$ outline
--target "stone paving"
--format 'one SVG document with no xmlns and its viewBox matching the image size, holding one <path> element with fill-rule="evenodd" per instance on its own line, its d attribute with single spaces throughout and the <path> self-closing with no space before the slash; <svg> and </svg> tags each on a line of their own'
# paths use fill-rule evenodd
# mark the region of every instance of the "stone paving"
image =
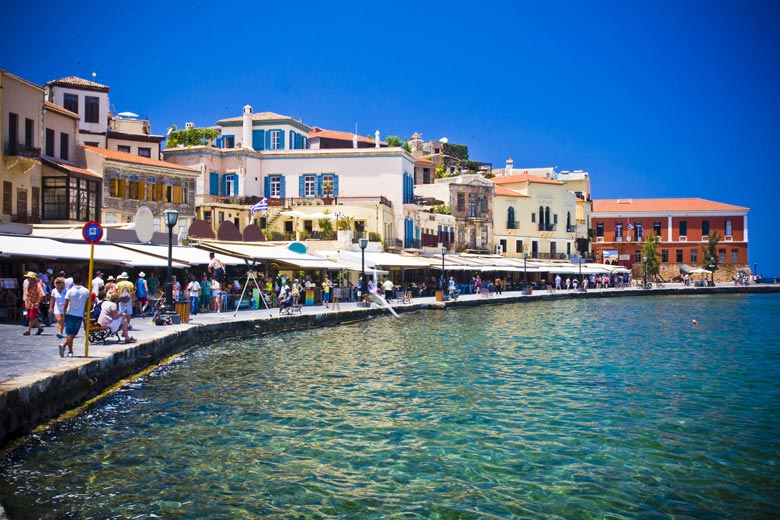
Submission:
<svg viewBox="0 0 780 520">
<path fill-rule="evenodd" d="M 89 343 L 89 358 L 85 357 L 85 336 L 83 327 L 74 342 L 74 357 L 60 358 L 57 346 L 63 341 L 56 337 L 56 329 L 54 325 L 44 328 L 44 332 L 38 336 L 34 329 L 29 337 L 21 335 L 26 329 L 20 322 L 10 323 L 6 322 L 0 323 L 0 389 L 28 384 L 33 380 L 42 379 L 54 372 L 70 369 L 98 358 L 104 357 L 147 340 L 162 337 L 179 330 L 215 323 L 235 321 L 252 321 L 260 319 L 286 319 L 284 315 L 280 316 L 278 308 L 255 310 L 224 311 L 220 313 L 202 312 L 194 316 L 185 324 L 162 326 L 155 326 L 149 317 L 134 317 L 131 321 L 131 336 L 137 339 L 139 343 L 127 345 L 110 340 L 106 345 Z M 327 310 L 324 306 L 305 306 L 300 309 L 303 314 L 334 312 L 332 304 Z M 339 303 L 340 310 L 344 311 L 357 308 L 356 302 Z M 433 302 L 435 298 L 416 298 L 413 303 Z"/>
</svg>

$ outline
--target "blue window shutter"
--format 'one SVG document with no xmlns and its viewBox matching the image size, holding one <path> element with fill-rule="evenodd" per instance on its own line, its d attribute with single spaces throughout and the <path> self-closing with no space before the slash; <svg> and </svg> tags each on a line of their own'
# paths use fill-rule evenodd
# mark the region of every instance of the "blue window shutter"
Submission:
<svg viewBox="0 0 780 520">
<path fill-rule="evenodd" d="M 265 133 L 265 145 L 264 149 L 269 150 L 271 147 L 270 139 L 271 133 L 271 131 L 269 131 Z"/>
<path fill-rule="evenodd" d="M 219 174 L 215 172 L 210 172 L 209 181 L 209 195 L 219 195 Z"/>
<path fill-rule="evenodd" d="M 299 178 L 299 196 L 304 198 L 305 194 L 304 188 L 305 184 L 305 176 L 301 175 Z"/>
<path fill-rule="evenodd" d="M 280 198 L 284 199 L 286 197 L 285 188 L 285 178 L 284 176 L 280 176 Z"/>
<path fill-rule="evenodd" d="M 285 149 L 285 132 L 284 130 L 280 130 L 279 143 L 279 149 Z"/>
<path fill-rule="evenodd" d="M 264 197 L 270 197 L 270 184 L 271 178 L 267 175 L 264 180 Z"/>
<path fill-rule="evenodd" d="M 223 145 L 223 137 L 218 137 L 215 141 L 216 147 L 221 149 L 221 148 L 225 147 Z"/>
<path fill-rule="evenodd" d="M 239 179 L 238 175 L 234 175 L 233 178 L 234 178 L 233 189 L 233 195 L 237 196 L 239 193 Z"/>
<path fill-rule="evenodd" d="M 290 131 L 289 136 L 289 141 L 288 148 L 292 150 L 293 149 L 295 149 L 295 141 L 297 136 L 296 132 L 292 131 Z"/>
<path fill-rule="evenodd" d="M 264 130 L 252 130 L 252 145 L 253 149 L 258 150 L 264 150 Z"/>
<path fill-rule="evenodd" d="M 322 178 L 322 174 L 317 174 L 316 179 L 316 186 L 315 191 L 318 196 L 322 196 L 323 194 L 322 184 L 323 182 Z"/>
<path fill-rule="evenodd" d="M 333 178 L 333 195 L 334 197 L 339 195 L 339 180 L 338 175 L 334 175 Z"/>
<path fill-rule="evenodd" d="M 223 195 L 227 195 L 227 175 L 223 175 L 221 179 L 221 183 L 220 194 Z"/>
</svg>

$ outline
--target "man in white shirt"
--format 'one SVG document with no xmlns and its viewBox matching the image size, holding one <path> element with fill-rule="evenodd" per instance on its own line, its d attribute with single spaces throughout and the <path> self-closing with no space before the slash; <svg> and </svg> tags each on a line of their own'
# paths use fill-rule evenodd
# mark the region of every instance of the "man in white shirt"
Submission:
<svg viewBox="0 0 780 520">
<path fill-rule="evenodd" d="M 103 278 L 104 273 L 101 271 L 97 271 L 94 277 L 91 282 L 91 289 L 93 294 L 99 294 L 100 291 L 105 285 Z"/>
<path fill-rule="evenodd" d="M 65 346 L 67 347 L 69 355 L 73 357 L 73 342 L 75 337 L 79 331 L 85 315 L 85 309 L 90 297 L 90 293 L 88 289 L 82 285 L 83 278 L 79 272 L 73 274 L 73 286 L 67 292 L 65 296 L 64 313 L 65 311 L 65 331 L 66 335 L 65 342 L 59 346 L 60 357 L 64 357 Z"/>
</svg>

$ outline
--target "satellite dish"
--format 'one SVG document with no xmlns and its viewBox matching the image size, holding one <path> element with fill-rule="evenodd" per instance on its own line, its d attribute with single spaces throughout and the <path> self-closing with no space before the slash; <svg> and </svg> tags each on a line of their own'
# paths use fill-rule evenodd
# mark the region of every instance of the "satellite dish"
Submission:
<svg viewBox="0 0 780 520">
<path fill-rule="evenodd" d="M 439 142 L 444 144 L 448 143 L 448 139 L 447 137 L 443 137 L 439 139 Z"/>
<path fill-rule="evenodd" d="M 137 209 L 135 220 L 135 231 L 139 242 L 144 243 L 150 242 L 154 233 L 154 217 L 152 212 L 148 206 L 142 206 Z"/>
</svg>

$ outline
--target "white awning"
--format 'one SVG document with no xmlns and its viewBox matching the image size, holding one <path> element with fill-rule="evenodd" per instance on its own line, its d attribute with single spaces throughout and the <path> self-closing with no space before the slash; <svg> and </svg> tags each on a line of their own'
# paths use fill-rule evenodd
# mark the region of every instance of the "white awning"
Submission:
<svg viewBox="0 0 780 520">
<path fill-rule="evenodd" d="M 90 257 L 90 244 L 83 242 L 68 242 L 31 236 L 9 235 L 0 235 L 0 255 L 7 257 L 26 257 L 56 260 L 69 260 L 88 261 Z M 132 251 L 110 244 L 96 243 L 94 249 L 94 261 L 108 264 L 135 267 L 167 267 L 167 255 L 163 258 L 148 255 L 138 251 Z M 172 265 L 177 268 L 189 267 L 189 262 L 174 261 Z"/>
<path fill-rule="evenodd" d="M 254 261 L 271 261 L 285 264 L 302 269 L 335 270 L 340 270 L 346 267 L 318 256 L 298 253 L 285 246 L 273 245 L 252 244 L 240 242 L 214 241 L 201 241 L 197 247 L 204 250 L 213 251 L 221 256 L 226 255 Z"/>
<path fill-rule="evenodd" d="M 209 251 L 197 247 L 189 246 L 172 246 L 172 257 L 174 261 L 185 263 L 192 265 L 206 265 L 210 263 Z M 145 244 L 131 243 L 113 243 L 114 246 L 129 250 L 134 251 L 167 259 L 168 250 L 167 246 Z M 219 254 L 219 260 L 226 265 L 244 265 L 244 259 L 226 254 Z"/>
</svg>

